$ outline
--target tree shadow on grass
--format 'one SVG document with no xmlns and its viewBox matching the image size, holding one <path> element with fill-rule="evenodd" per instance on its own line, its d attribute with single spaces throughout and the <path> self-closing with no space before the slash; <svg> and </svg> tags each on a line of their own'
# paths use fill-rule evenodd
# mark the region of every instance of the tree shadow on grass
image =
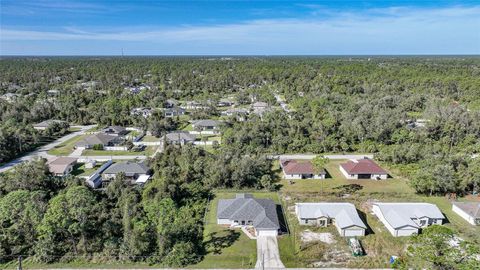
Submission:
<svg viewBox="0 0 480 270">
<path fill-rule="evenodd" d="M 205 246 L 207 251 L 207 253 L 220 254 L 222 253 L 222 249 L 226 248 L 230 246 L 236 241 L 238 240 L 240 236 L 240 232 L 232 230 L 226 229 L 220 232 L 214 232 L 210 233 L 208 238 L 209 240 L 205 242 Z M 219 236 L 220 233 L 226 233 L 226 235 L 223 235 Z"/>
</svg>

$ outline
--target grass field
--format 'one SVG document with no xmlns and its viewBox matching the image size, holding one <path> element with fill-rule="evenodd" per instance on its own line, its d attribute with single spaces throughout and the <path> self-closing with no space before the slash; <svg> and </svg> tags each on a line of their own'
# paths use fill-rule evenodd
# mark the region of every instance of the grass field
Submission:
<svg viewBox="0 0 480 270">
<path fill-rule="evenodd" d="M 68 155 L 73 152 L 75 144 L 82 139 L 89 135 L 80 135 L 72 138 L 56 146 L 47 152 L 49 153 L 47 154 L 59 156 L 64 156 Z"/>
<path fill-rule="evenodd" d="M 141 142 L 155 142 L 160 141 L 160 138 L 158 138 L 154 136 L 149 135 L 145 135 L 142 139 Z"/>
<path fill-rule="evenodd" d="M 72 175 L 79 176 L 89 176 L 91 175 L 103 165 L 103 163 L 98 163 L 92 168 L 85 168 L 85 164 L 77 164 L 74 168 L 72 172 Z"/>
<path fill-rule="evenodd" d="M 413 193 L 413 190 L 408 185 L 406 179 L 394 176 L 386 180 L 381 181 L 364 179 L 365 180 L 349 180 L 344 177 L 338 168 L 340 163 L 347 161 L 345 160 L 331 160 L 326 166 L 327 178 L 323 180 L 304 179 L 294 180 L 292 184 L 283 179 L 283 175 L 278 163 L 279 162 L 274 162 L 274 169 L 281 181 L 282 189 L 291 192 L 303 192 L 307 193 L 314 192 L 314 193 L 321 192 L 332 192 L 336 190 L 334 188 L 342 185 L 353 184 L 357 184 L 362 186 L 362 190 L 359 192 L 366 193 Z"/>
<path fill-rule="evenodd" d="M 153 146 L 147 146 L 145 150 L 136 152 L 137 151 L 116 151 L 96 150 L 90 150 L 92 149 L 84 150 L 82 153 L 83 156 L 130 156 L 128 155 L 136 156 L 143 155 L 148 156 L 152 155 L 155 151 L 155 147 Z"/>
</svg>

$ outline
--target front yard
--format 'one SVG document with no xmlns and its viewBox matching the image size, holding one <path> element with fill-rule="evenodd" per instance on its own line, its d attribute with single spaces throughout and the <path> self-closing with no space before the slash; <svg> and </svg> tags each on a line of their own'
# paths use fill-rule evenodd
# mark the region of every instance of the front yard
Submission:
<svg viewBox="0 0 480 270">
<path fill-rule="evenodd" d="M 76 143 L 88 135 L 80 135 L 75 137 L 74 137 L 56 146 L 48 151 L 48 154 L 58 156 L 66 156 L 72 153 L 74 149 Z"/>
<path fill-rule="evenodd" d="M 367 179 L 357 180 L 347 180 L 339 170 L 339 164 L 347 161 L 345 160 L 331 160 L 326 166 L 327 178 L 323 180 L 307 179 L 303 179 L 288 181 L 283 179 L 283 174 L 280 168 L 279 162 L 275 160 L 273 169 L 281 180 L 280 183 L 283 187 L 283 189 L 292 192 L 303 192 L 308 193 L 312 192 L 316 193 L 321 192 L 333 192 L 337 191 L 336 187 L 344 185 L 357 184 L 363 188 L 358 192 L 369 193 L 388 193 L 392 192 L 397 193 L 413 193 L 413 190 L 408 185 L 406 179 L 393 175 L 393 177 L 386 180 L 371 180 Z"/>
<path fill-rule="evenodd" d="M 149 156 L 153 154 L 155 152 L 156 148 L 155 146 L 148 146 L 142 151 L 115 151 L 97 150 L 87 149 L 82 152 L 82 156 Z"/>
</svg>

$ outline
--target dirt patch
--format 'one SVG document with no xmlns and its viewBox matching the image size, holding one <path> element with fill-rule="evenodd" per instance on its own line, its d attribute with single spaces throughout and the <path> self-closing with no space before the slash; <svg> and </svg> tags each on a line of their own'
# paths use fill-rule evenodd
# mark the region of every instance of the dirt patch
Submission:
<svg viewBox="0 0 480 270">
<path fill-rule="evenodd" d="M 311 242 L 315 242 L 320 241 L 327 244 L 331 244 L 336 242 L 332 234 L 327 232 L 328 233 L 316 233 L 309 230 L 306 230 L 301 233 L 301 238 L 302 242 L 306 243 Z"/>
</svg>

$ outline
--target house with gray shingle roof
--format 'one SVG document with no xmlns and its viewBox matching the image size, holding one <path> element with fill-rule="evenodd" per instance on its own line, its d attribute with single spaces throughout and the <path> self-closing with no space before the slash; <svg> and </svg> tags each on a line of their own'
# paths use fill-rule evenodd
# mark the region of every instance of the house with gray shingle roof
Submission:
<svg viewBox="0 0 480 270">
<path fill-rule="evenodd" d="M 33 128 L 37 130 L 45 130 L 51 125 L 55 123 L 62 124 L 69 124 L 65 121 L 59 120 L 49 119 L 36 124 L 33 124 Z"/>
<path fill-rule="evenodd" d="M 257 236 L 277 236 L 280 228 L 276 209 L 276 205 L 271 199 L 259 199 L 255 198 L 250 194 L 236 194 L 235 199 L 220 199 L 217 208 L 217 223 L 221 225 L 228 225 L 232 227 L 252 226 L 255 230 Z"/>
<path fill-rule="evenodd" d="M 359 216 L 357 211 L 354 205 L 350 203 L 323 202 L 319 203 L 299 203 L 295 204 L 295 210 L 298 220 L 301 225 L 311 225 L 315 226 L 326 227 L 330 224 L 333 224 L 337 229 L 340 235 L 345 237 L 360 236 L 364 236 L 365 234 L 366 226 Z"/>
<path fill-rule="evenodd" d="M 460 216 L 471 224 L 474 225 L 480 225 L 480 202 L 453 202 L 452 206 L 452 210 Z"/>
<path fill-rule="evenodd" d="M 119 173 L 123 173 L 128 181 L 133 184 L 134 183 L 146 182 L 144 179 L 148 180 L 150 176 L 150 170 L 143 162 L 139 163 L 130 161 L 120 162 L 110 165 L 107 169 L 103 171 L 102 176 L 102 181 L 109 181 L 115 178 Z"/>
<path fill-rule="evenodd" d="M 165 140 L 167 144 L 174 144 L 183 145 L 188 143 L 192 143 L 196 140 L 196 136 L 186 131 L 176 131 L 168 133 L 160 138 L 161 143 Z"/>
<path fill-rule="evenodd" d="M 124 140 L 120 138 L 122 137 L 101 133 L 97 133 L 99 134 L 93 134 L 86 137 L 78 141 L 75 145 L 76 148 L 83 149 L 90 149 L 94 147 L 96 145 L 101 145 L 102 147 L 113 146 L 122 142 Z"/>
<path fill-rule="evenodd" d="M 375 203 L 371 206 L 373 212 L 385 226 L 392 235 L 396 237 L 401 236 L 408 236 L 419 233 L 421 228 L 424 228 L 434 224 L 443 224 L 445 217 L 436 205 L 428 203 Z"/>
<path fill-rule="evenodd" d="M 214 131 L 218 130 L 221 123 L 219 121 L 207 119 L 208 120 L 197 120 L 192 122 L 192 126 L 195 130 L 199 129 L 201 131 Z"/>
<path fill-rule="evenodd" d="M 103 133 L 114 136 L 121 136 L 125 135 L 129 132 L 126 128 L 119 126 L 108 126 L 102 130 Z"/>
</svg>

